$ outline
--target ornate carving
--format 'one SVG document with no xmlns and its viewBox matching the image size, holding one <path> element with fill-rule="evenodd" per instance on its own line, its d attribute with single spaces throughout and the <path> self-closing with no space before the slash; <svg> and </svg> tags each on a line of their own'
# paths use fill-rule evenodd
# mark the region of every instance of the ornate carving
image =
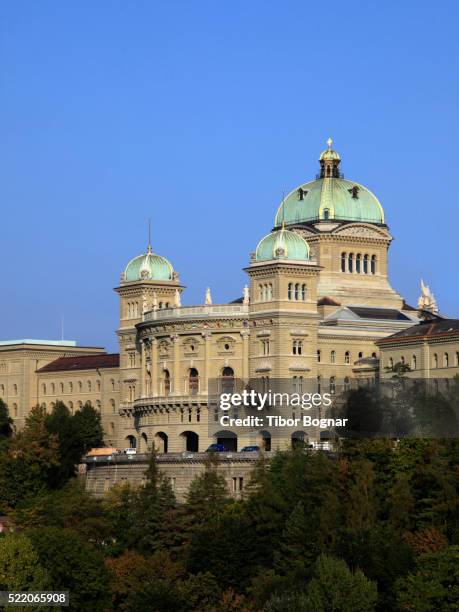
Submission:
<svg viewBox="0 0 459 612">
<path fill-rule="evenodd" d="M 386 232 L 366 226 L 360 225 L 352 225 L 339 229 L 334 233 L 343 236 L 351 236 L 367 238 L 389 238 Z"/>
</svg>

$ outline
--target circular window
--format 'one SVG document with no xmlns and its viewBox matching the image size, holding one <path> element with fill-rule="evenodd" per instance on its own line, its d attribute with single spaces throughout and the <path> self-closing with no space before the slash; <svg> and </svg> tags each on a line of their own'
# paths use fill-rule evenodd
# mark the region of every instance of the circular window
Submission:
<svg viewBox="0 0 459 612">
<path fill-rule="evenodd" d="M 224 346 L 225 350 L 229 350 L 230 348 L 230 346 L 227 342 Z"/>
</svg>

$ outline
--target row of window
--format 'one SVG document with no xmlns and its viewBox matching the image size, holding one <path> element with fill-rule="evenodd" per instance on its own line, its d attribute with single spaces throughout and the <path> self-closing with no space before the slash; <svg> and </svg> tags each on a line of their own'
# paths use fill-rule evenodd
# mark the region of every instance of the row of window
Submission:
<svg viewBox="0 0 459 612">
<path fill-rule="evenodd" d="M 83 401 L 79 400 L 74 402 L 72 401 L 63 401 L 73 415 L 74 410 L 78 410 L 82 408 L 86 404 L 92 406 L 92 401 Z M 46 402 L 42 402 L 41 406 L 45 411 L 49 408 L 51 411 L 55 406 L 55 402 L 50 402 L 48 406 Z M 114 399 L 109 400 L 109 407 L 110 411 L 114 414 L 116 413 L 116 404 Z M 96 400 L 94 406 L 98 411 L 102 411 L 102 406 L 101 401 Z"/>
<path fill-rule="evenodd" d="M 230 367 L 224 367 L 221 372 L 222 390 L 224 392 L 231 392 L 234 388 L 234 370 Z M 188 393 L 192 395 L 198 394 L 199 390 L 199 371 L 195 368 L 190 368 L 188 372 Z M 164 396 L 168 396 L 171 391 L 171 379 L 169 370 L 165 369 L 163 372 L 163 376 L 162 383 Z M 135 385 L 134 387 L 134 394 L 135 392 Z"/>
<path fill-rule="evenodd" d="M 342 252 L 341 257 L 341 272 L 371 274 L 376 274 L 376 262 L 377 260 L 376 255 L 372 255 L 357 253 L 358 254 Z"/>
<path fill-rule="evenodd" d="M 447 368 L 453 365 L 455 367 L 459 367 L 459 351 L 456 351 L 452 359 L 447 351 L 443 355 L 440 363 L 440 357 L 437 352 L 432 355 L 432 368 L 438 368 L 442 367 Z M 417 356 L 413 354 L 409 362 L 402 354 L 399 361 L 403 365 L 409 365 L 411 370 L 416 370 L 418 366 Z M 389 360 L 388 364 L 390 368 L 393 368 L 395 364 L 392 356 Z"/>
<path fill-rule="evenodd" d="M 292 376 L 292 386 L 293 392 L 302 393 L 303 389 L 303 376 Z M 336 390 L 336 380 L 337 380 L 335 376 L 331 376 L 328 381 L 328 389 L 331 394 L 335 394 Z M 262 386 L 262 390 L 267 392 L 269 390 L 270 380 L 270 376 L 261 376 Z M 317 392 L 319 393 L 326 388 L 326 386 L 320 374 L 317 378 Z M 349 390 L 351 382 L 349 377 L 345 377 L 343 380 L 344 386 L 344 390 Z"/>
<path fill-rule="evenodd" d="M 306 284 L 295 283 L 288 283 L 288 300 L 296 300 L 296 301 L 300 300 L 305 301 L 306 297 Z"/>
<path fill-rule="evenodd" d="M 260 284 L 259 287 L 259 301 L 263 302 L 272 300 L 273 296 L 273 287 L 272 283 L 268 283 L 266 284 Z"/>
<path fill-rule="evenodd" d="M 287 293 L 288 300 L 300 300 L 304 301 L 306 298 L 306 284 L 296 283 L 289 283 Z M 272 283 L 268 283 L 264 284 L 259 284 L 259 301 L 263 302 L 265 301 L 269 301 L 273 299 L 273 288 Z"/>
<path fill-rule="evenodd" d="M 41 388 L 42 395 L 55 395 L 58 388 L 61 394 L 65 393 L 65 386 L 64 382 L 60 382 L 57 386 L 55 383 L 42 383 Z M 93 390 L 93 384 L 91 380 L 87 380 L 85 384 L 82 380 L 77 382 L 75 388 L 79 392 L 91 392 L 94 390 L 100 393 L 101 389 L 101 383 L 98 379 Z M 67 393 L 74 393 L 74 382 L 67 382 Z M 109 383 L 109 387 L 111 391 L 115 391 L 116 384 L 114 379 L 111 379 Z M 0 393 L 2 390 L 3 384 L 0 387 Z"/>
<path fill-rule="evenodd" d="M 350 364 L 352 363 L 351 359 L 351 355 L 350 351 L 345 351 L 344 356 L 344 364 Z M 335 364 L 337 355 L 335 350 L 330 351 L 330 363 Z M 322 354 L 321 350 L 317 350 L 317 362 L 322 362 Z M 358 352 L 358 359 L 363 359 L 363 352 Z M 373 352 L 371 355 L 372 358 L 377 358 L 376 352 Z"/>
</svg>

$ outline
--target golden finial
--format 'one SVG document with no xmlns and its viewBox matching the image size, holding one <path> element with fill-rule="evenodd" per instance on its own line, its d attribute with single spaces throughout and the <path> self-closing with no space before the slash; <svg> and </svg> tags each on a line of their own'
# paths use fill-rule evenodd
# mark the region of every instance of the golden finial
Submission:
<svg viewBox="0 0 459 612">
<path fill-rule="evenodd" d="M 331 149 L 333 142 L 332 138 L 330 136 L 327 141 L 328 148 Z"/>
</svg>

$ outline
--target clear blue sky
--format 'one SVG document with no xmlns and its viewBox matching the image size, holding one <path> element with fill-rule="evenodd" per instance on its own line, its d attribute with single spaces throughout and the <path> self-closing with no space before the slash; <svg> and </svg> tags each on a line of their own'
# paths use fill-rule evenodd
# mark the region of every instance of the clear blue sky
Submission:
<svg viewBox="0 0 459 612">
<path fill-rule="evenodd" d="M 0 5 L 0 177 L 2 292 L 0 319 L 0 338 L 33 337 L 54 339 L 59 336 L 60 316 L 65 315 L 65 337 L 116 351 L 117 297 L 113 290 L 127 261 L 146 247 L 146 218 L 152 217 L 153 249 L 171 260 L 187 287 L 183 303 L 203 303 L 205 287 L 211 286 L 215 303 L 238 298 L 246 281 L 242 269 L 260 238 L 271 229 L 281 193 L 316 175 L 318 156 L 330 134 L 342 156 L 345 175 L 370 187 L 382 201 L 394 240 L 390 253 L 390 275 L 393 286 L 412 302 L 417 300 L 421 275 L 431 286 L 444 313 L 459 317 L 458 84 L 458 3 L 451 1 L 357 2 L 253 1 L 83 1 L 73 2 L 4 0 Z"/>
</svg>

